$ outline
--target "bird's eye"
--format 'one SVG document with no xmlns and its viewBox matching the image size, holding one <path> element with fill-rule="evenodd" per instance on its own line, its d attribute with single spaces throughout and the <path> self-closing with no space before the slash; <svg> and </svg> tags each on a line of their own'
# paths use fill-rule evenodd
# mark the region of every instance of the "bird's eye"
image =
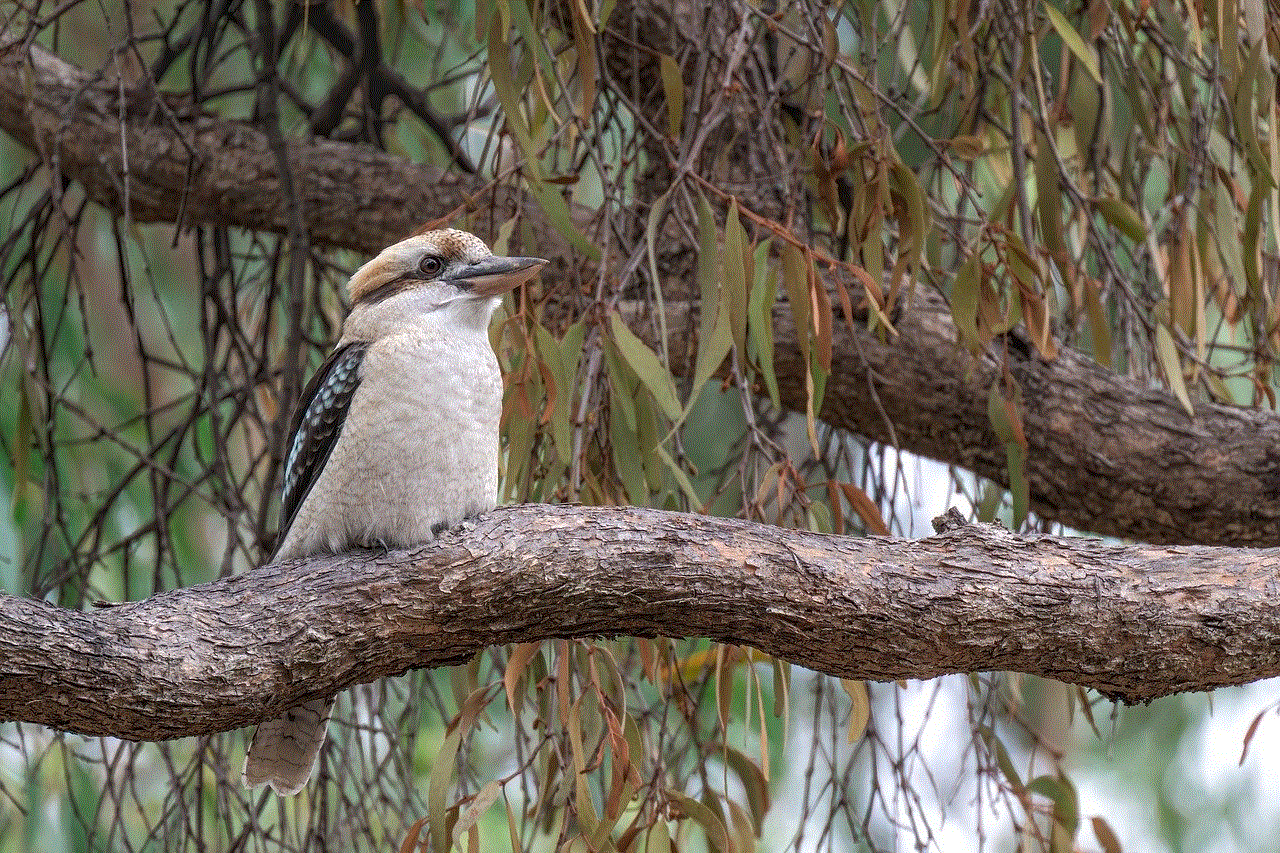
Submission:
<svg viewBox="0 0 1280 853">
<path fill-rule="evenodd" d="M 428 277 L 432 278 L 440 274 L 443 270 L 444 264 L 442 259 L 431 255 L 427 255 L 420 261 L 419 266 L 421 272 Z"/>
</svg>

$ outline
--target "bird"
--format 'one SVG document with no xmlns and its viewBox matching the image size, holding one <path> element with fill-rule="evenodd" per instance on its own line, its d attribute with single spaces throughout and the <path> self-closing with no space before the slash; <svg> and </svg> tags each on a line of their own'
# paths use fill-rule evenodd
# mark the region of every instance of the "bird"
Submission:
<svg viewBox="0 0 1280 853">
<path fill-rule="evenodd" d="M 351 306 L 336 347 L 307 384 L 296 409 L 283 470 L 279 533 L 272 561 L 364 548 L 401 548 L 424 544 L 470 517 L 492 510 L 497 502 L 498 430 L 503 389 L 499 367 L 488 337 L 489 322 L 503 294 L 533 279 L 547 262 L 537 257 L 496 257 L 479 237 L 458 229 L 442 229 L 417 235 L 392 245 L 359 268 L 347 282 Z M 280 795 L 295 795 L 305 786 L 326 733 L 333 697 L 311 700 L 257 726 L 245 759 L 241 781 L 251 789 L 267 784 Z"/>
</svg>

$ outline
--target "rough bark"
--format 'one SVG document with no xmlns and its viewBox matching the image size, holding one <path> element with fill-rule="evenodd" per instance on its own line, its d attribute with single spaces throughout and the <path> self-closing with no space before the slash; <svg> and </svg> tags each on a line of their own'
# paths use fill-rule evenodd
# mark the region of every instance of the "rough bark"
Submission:
<svg viewBox="0 0 1280 853">
<path fill-rule="evenodd" d="M 410 668 L 460 662 L 485 646 L 558 637 L 691 636 L 742 644 L 834 676 L 886 680 L 995 669 L 1022 671 L 1084 685 L 1130 702 L 1280 675 L 1279 551 L 1115 546 L 1092 540 L 1018 536 L 990 526 L 962 526 L 921 541 L 825 536 L 738 521 L 650 510 L 529 505 L 500 509 L 418 551 L 335 556 L 268 566 L 240 576 L 87 613 L 27 600 L 0 597 L 0 716 L 88 734 L 154 740 L 226 730 L 255 722 L 307 699 Z"/>
<path fill-rule="evenodd" d="M 1196 418 L 1188 418 L 1172 396 L 1116 376 L 1066 348 L 1055 362 L 1043 362 L 1015 343 L 1007 353 L 1012 374 L 1023 389 L 1032 507 L 1044 516 L 1080 529 L 1154 542 L 1267 545 L 1280 541 L 1280 420 L 1272 413 L 1199 403 Z M 0 46 L 0 127 L 85 188 L 90 197 L 117 214 L 127 213 L 136 221 L 226 224 L 284 233 L 290 227 L 288 210 L 266 135 L 247 125 L 197 113 L 136 89 L 121 104 L 117 90 L 36 47 Z M 975 360 L 955 344 L 956 336 L 945 309 L 932 303 L 907 311 L 898 324 L 899 335 L 885 340 L 837 322 L 832 375 L 821 416 L 839 427 L 1005 481 L 1003 450 L 991 433 L 986 405 L 998 364 L 990 354 Z M 288 141 L 313 242 L 374 251 L 447 211 L 480 211 L 481 218 L 500 222 L 522 202 L 515 191 L 462 175 L 451 175 L 361 146 L 317 139 Z M 789 316 L 777 311 L 775 363 L 786 407 L 805 410 L 804 369 Z M 553 259 L 552 280 L 596 277 L 535 211 L 528 209 L 539 254 Z M 672 294 L 692 289 L 692 281 L 669 290 Z"/>
<path fill-rule="evenodd" d="M 266 133 L 247 123 L 225 120 L 191 108 L 185 100 L 137 87 L 124 88 L 97 78 L 37 46 L 8 42 L 0 31 L 0 128 L 21 144 L 33 150 L 64 177 L 80 182 L 89 198 L 118 215 L 126 214 L 139 223 L 168 222 L 184 225 L 223 225 L 287 234 L 290 226 L 289 196 L 284 191 L 277 159 Z M 442 216 L 481 213 L 481 221 L 494 229 L 523 203 L 515 187 L 412 162 L 371 147 L 318 138 L 286 138 L 287 156 L 313 243 L 349 248 L 372 254 Z"/>
<path fill-rule="evenodd" d="M 975 357 L 958 345 L 949 309 L 939 298 L 925 296 L 896 321 L 897 336 L 869 334 L 863 326 L 850 327 L 840 316 L 833 323 L 833 367 L 818 416 L 824 421 L 878 441 L 960 466 L 998 482 L 1007 482 L 1005 450 L 992 429 L 988 414 L 989 391 L 1006 369 L 1021 388 L 1032 508 L 1040 515 L 1086 531 L 1156 543 L 1267 546 L 1280 540 L 1280 420 L 1273 412 L 1197 402 L 1197 415 L 1192 419 L 1172 395 L 1114 374 L 1079 353 L 1063 348 L 1054 362 L 1041 360 L 1030 345 L 1011 335 L 1002 347 Z M 781 305 L 774 310 L 775 362 L 783 404 L 799 412 L 806 408 L 803 362 L 790 309 Z M 668 347 L 676 373 L 692 369 L 690 343 L 698 314 L 694 304 L 668 304 Z"/>
</svg>

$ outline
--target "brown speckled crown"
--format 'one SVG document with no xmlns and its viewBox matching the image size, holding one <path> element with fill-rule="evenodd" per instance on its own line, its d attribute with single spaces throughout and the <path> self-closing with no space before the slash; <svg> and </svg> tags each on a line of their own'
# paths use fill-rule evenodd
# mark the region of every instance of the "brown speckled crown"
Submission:
<svg viewBox="0 0 1280 853">
<path fill-rule="evenodd" d="M 421 259 L 428 254 L 438 255 L 448 264 L 455 262 L 472 263 L 491 256 L 491 252 L 482 240 L 474 235 L 458 229 L 443 229 L 411 237 L 389 247 L 365 264 L 353 274 L 348 284 L 348 292 L 353 304 L 378 302 L 404 290 L 419 285 L 420 279 L 412 277 Z"/>
</svg>

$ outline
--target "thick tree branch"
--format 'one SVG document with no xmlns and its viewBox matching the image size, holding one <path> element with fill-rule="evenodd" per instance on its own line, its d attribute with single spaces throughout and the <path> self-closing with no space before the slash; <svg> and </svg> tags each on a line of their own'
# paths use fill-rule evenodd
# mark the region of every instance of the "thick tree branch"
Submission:
<svg viewBox="0 0 1280 853">
<path fill-rule="evenodd" d="M 1265 546 L 1280 543 L 1280 420 L 1274 412 L 1196 402 L 1196 417 L 1190 417 L 1171 394 L 1116 375 L 1080 353 L 1063 347 L 1052 363 L 1039 358 L 1032 346 L 1012 335 L 976 359 L 959 346 L 949 308 L 936 298 L 918 303 L 897 322 L 898 338 L 880 337 L 836 321 L 832 371 L 820 415 L 826 421 L 867 437 L 965 468 L 1007 485 L 1005 450 L 991 428 L 987 402 L 1005 367 L 1021 389 L 1032 510 L 1081 530 L 1149 542 Z M 790 406 L 803 410 L 803 369 L 788 312 L 775 312 L 775 325 L 781 327 L 775 365 Z"/>
<path fill-rule="evenodd" d="M 123 214 L 127 195 L 130 215 L 137 222 L 177 222 L 180 208 L 185 223 L 227 225 L 286 234 L 290 226 L 289 200 L 267 135 L 253 126 L 194 111 L 179 98 L 159 97 L 146 89 L 127 89 L 128 101 L 120 104 L 118 87 L 91 76 L 41 48 L 7 41 L 0 31 L 0 128 L 69 178 L 79 181 L 91 199 L 117 214 Z M 494 210 L 498 222 L 510 215 L 518 199 L 515 190 L 433 167 L 420 165 L 372 148 L 316 138 L 288 140 L 287 153 L 296 173 L 298 194 L 309 217 L 309 232 L 316 243 L 353 248 L 372 254 L 449 211 Z"/>
<path fill-rule="evenodd" d="M 1273 413 L 1199 403 L 1195 419 L 1185 416 L 1173 396 L 1118 377 L 1066 348 L 1055 362 L 1043 362 L 1015 342 L 1007 351 L 1011 373 L 1023 390 L 1032 506 L 1044 516 L 1081 529 L 1150 541 L 1266 545 L 1280 541 L 1280 421 Z M 138 221 L 177 221 L 230 225 L 288 233 L 289 207 L 267 138 L 250 126 L 184 110 L 136 90 L 120 105 L 117 86 L 91 82 L 89 75 L 38 48 L 0 47 L 0 127 L 85 188 L 91 198 L 120 214 L 127 186 L 131 215 Z M 832 375 L 821 412 L 828 422 L 911 451 L 969 468 L 996 481 L 1004 481 L 1004 452 L 991 433 L 987 411 L 989 391 L 999 372 L 995 355 L 974 359 L 958 347 L 946 308 L 932 302 L 911 308 L 898 323 L 899 336 L 884 339 L 837 322 Z M 329 141 L 293 139 L 287 142 L 313 241 L 374 252 L 448 210 L 485 211 L 494 223 L 504 220 L 521 203 L 517 190 L 415 164 L 370 148 Z M 805 411 L 804 369 L 788 313 L 775 312 L 776 367 L 786 407 Z M 527 211 L 540 255 L 554 259 L 551 279 L 561 283 L 584 264 L 536 211 Z"/>
<path fill-rule="evenodd" d="M 1280 675 L 1279 551 L 1114 546 L 1092 540 L 1021 537 L 989 526 L 967 526 L 920 541 L 824 536 L 738 521 L 649 510 L 530 505 L 501 509 L 417 551 L 337 556 L 262 568 L 240 576 L 94 612 L 80 612 L 15 598 L 0 598 L 0 716 L 78 732 L 150 740 L 214 732 L 246 725 L 310 698 L 407 669 L 460 662 L 485 646 L 558 637 L 699 636 L 740 643 L 834 676 L 883 680 L 998 669 L 1021 671 L 1086 685 L 1131 702 Z"/>
</svg>

